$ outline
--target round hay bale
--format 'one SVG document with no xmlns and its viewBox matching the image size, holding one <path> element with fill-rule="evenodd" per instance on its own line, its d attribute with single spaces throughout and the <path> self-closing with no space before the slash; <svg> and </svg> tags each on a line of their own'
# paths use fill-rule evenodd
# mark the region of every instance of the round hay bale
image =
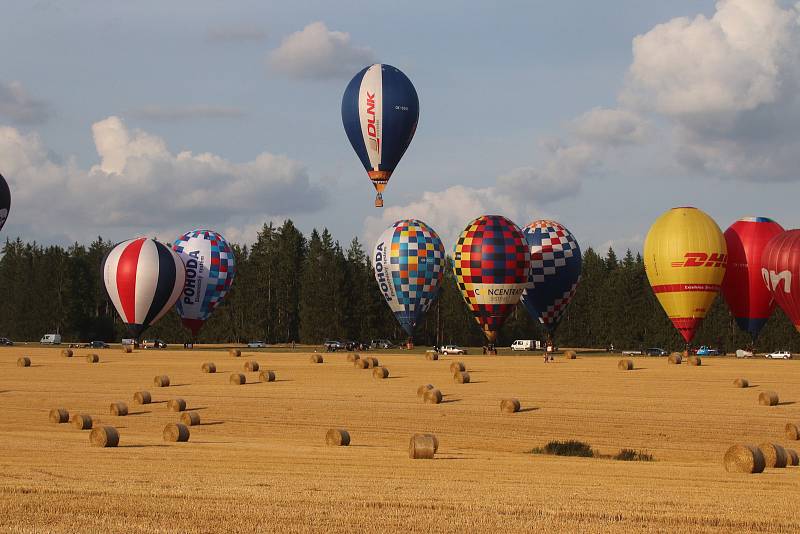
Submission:
<svg viewBox="0 0 800 534">
<path fill-rule="evenodd" d="M 110 404 L 109 409 L 110 414 L 116 416 L 128 416 L 128 408 L 126 403 L 122 402 L 114 402 Z"/>
<path fill-rule="evenodd" d="M 143 391 L 138 391 L 133 395 L 134 404 L 140 405 L 149 404 L 153 401 L 151 395 L 148 391 L 141 390 Z"/>
<path fill-rule="evenodd" d="M 570 350 L 565 352 L 565 359 L 573 360 L 577 358 L 577 355 L 575 351 Z"/>
<path fill-rule="evenodd" d="M 322 355 L 318 354 L 312 354 L 310 358 L 311 363 L 320 364 L 324 362 Z"/>
<path fill-rule="evenodd" d="M 366 369 L 370 368 L 370 364 L 369 360 L 365 358 L 366 359 L 358 359 L 354 361 L 354 367 L 355 367 L 359 369 Z"/>
<path fill-rule="evenodd" d="M 461 384 L 465 384 L 470 382 L 470 376 L 468 372 L 462 371 L 454 373 L 453 378 L 455 382 Z"/>
<path fill-rule="evenodd" d="M 238 373 L 233 373 L 232 375 L 231 373 L 229 380 L 230 384 L 237 385 L 241 385 L 246 384 L 246 378 L 244 374 Z"/>
<path fill-rule="evenodd" d="M 515 398 L 510 398 L 506 399 L 503 399 L 500 404 L 501 412 L 506 413 L 514 413 L 519 412 L 521 406 L 519 400 Z"/>
<path fill-rule="evenodd" d="M 62 349 L 61 354 L 64 357 L 71 358 L 73 355 L 73 351 L 70 349 Z"/>
<path fill-rule="evenodd" d="M 79 414 L 72 417 L 72 423 L 75 428 L 79 430 L 83 430 L 92 429 L 93 423 L 91 416 L 83 414 Z"/>
<path fill-rule="evenodd" d="M 361 358 L 359 354 L 351 353 L 350 353 L 347 355 L 347 361 L 349 362 L 353 362 Z"/>
<path fill-rule="evenodd" d="M 181 423 L 187 426 L 196 426 L 200 424 L 200 415 L 194 411 L 189 412 L 183 412 L 179 419 Z"/>
<path fill-rule="evenodd" d="M 216 367 L 214 363 L 212 362 L 207 362 L 203 363 L 201 368 L 203 373 L 216 373 Z"/>
<path fill-rule="evenodd" d="M 30 367 L 31 363 L 31 359 L 28 357 L 19 357 L 17 361 L 17 366 L 20 367 Z"/>
<path fill-rule="evenodd" d="M 240 349 L 232 348 L 228 350 L 230 356 L 235 357 L 241 357 L 241 353 L 242 354 Z"/>
<path fill-rule="evenodd" d="M 433 439 L 434 445 L 434 452 L 438 452 L 439 442 L 439 441 L 436 435 L 431 433 L 426 433 L 428 434 L 423 434 L 429 436 Z"/>
<path fill-rule="evenodd" d="M 259 374 L 259 380 L 262 382 L 274 382 L 276 378 L 274 371 L 270 370 L 262 370 Z"/>
<path fill-rule="evenodd" d="M 778 404 L 779 400 L 778 394 L 773 391 L 764 391 L 759 394 L 758 401 L 760 405 L 767 406 L 774 406 Z"/>
<path fill-rule="evenodd" d="M 727 472 L 742 473 L 762 473 L 765 467 L 765 459 L 763 454 L 760 449 L 751 445 L 737 444 L 730 447 L 726 452 L 723 459 L 724 466 Z"/>
<path fill-rule="evenodd" d="M 371 356 L 366 358 L 369 362 L 370 363 L 370 367 L 372 368 L 380 366 L 379 360 L 375 357 L 371 357 Z"/>
<path fill-rule="evenodd" d="M 259 370 L 259 366 L 258 362 L 254 361 L 246 361 L 244 365 L 244 370 L 247 371 L 252 372 L 256 372 Z"/>
<path fill-rule="evenodd" d="M 155 377 L 154 378 L 154 385 L 157 387 L 168 387 L 170 384 L 170 380 L 168 376 L 166 375 L 160 375 Z"/>
<path fill-rule="evenodd" d="M 632 360 L 628 359 L 623 359 L 618 361 L 618 369 L 624 371 L 633 370 L 634 366 L 634 364 Z"/>
<path fill-rule="evenodd" d="M 326 444 L 330 446 L 349 446 L 350 442 L 350 436 L 347 430 L 343 429 L 329 429 L 326 434 Z"/>
<path fill-rule="evenodd" d="M 54 423 L 60 424 L 69 422 L 69 413 L 67 409 L 63 408 L 53 408 L 49 413 L 49 422 Z"/>
<path fill-rule="evenodd" d="M 785 468 L 788 460 L 786 451 L 780 444 L 765 442 L 758 445 L 764 457 L 766 467 L 771 468 Z"/>
<path fill-rule="evenodd" d="M 124 353 L 128 354 L 133 352 L 133 347 L 130 345 L 123 345 L 122 348 L 123 353 Z"/>
<path fill-rule="evenodd" d="M 734 380 L 734 386 L 738 388 L 745 388 L 749 387 L 749 383 L 747 379 L 743 378 L 738 378 Z"/>
<path fill-rule="evenodd" d="M 442 392 L 438 389 L 434 388 L 426 391 L 423 396 L 424 403 L 429 404 L 438 404 L 442 402 Z"/>
<path fill-rule="evenodd" d="M 433 388 L 435 387 L 431 384 L 427 384 L 423 385 L 420 385 L 417 390 L 417 396 L 421 398 L 429 390 L 435 389 Z"/>
<path fill-rule="evenodd" d="M 453 373 L 462 372 L 466 371 L 466 368 L 463 362 L 452 362 L 450 365 L 450 372 Z"/>
<path fill-rule="evenodd" d="M 99 355 L 95 354 L 87 354 L 86 359 L 88 363 L 98 363 L 100 359 L 99 360 Z"/>
<path fill-rule="evenodd" d="M 375 369 L 374 367 L 372 374 L 373 378 L 380 379 L 384 379 L 389 377 L 389 372 L 387 368 L 383 367 L 376 367 Z"/>
<path fill-rule="evenodd" d="M 796 450 L 787 448 L 785 449 L 787 456 L 787 466 L 798 466 L 800 463 L 800 458 Z"/>
<path fill-rule="evenodd" d="M 688 362 L 690 366 L 701 366 L 702 364 L 702 359 L 695 355 L 690 357 L 689 356 Z"/>
<path fill-rule="evenodd" d="M 416 434 L 412 436 L 409 445 L 409 458 L 414 459 L 433 459 L 436 451 L 436 445 L 434 438 L 431 434 Z"/>
<path fill-rule="evenodd" d="M 185 424 L 179 423 L 169 423 L 164 428 L 162 435 L 164 441 L 171 442 L 188 442 L 190 435 L 189 429 Z"/>
<path fill-rule="evenodd" d="M 683 358 L 680 352 L 674 352 L 669 355 L 668 360 L 668 364 L 674 364 L 678 365 L 682 363 Z"/>
<path fill-rule="evenodd" d="M 789 440 L 800 440 L 800 430 L 795 423 L 787 423 L 785 427 L 785 434 Z"/>
<path fill-rule="evenodd" d="M 425 353 L 425 359 L 429 361 L 437 361 L 439 358 L 439 354 L 435 352 L 431 351 Z"/>
<path fill-rule="evenodd" d="M 182 412 L 186 410 L 186 401 L 181 398 L 177 398 L 168 400 L 167 406 L 168 410 L 175 412 Z"/>
<path fill-rule="evenodd" d="M 108 426 L 103 426 L 92 429 L 89 438 L 91 446 L 100 447 L 117 447 L 119 443 L 119 433 L 114 427 Z"/>
</svg>

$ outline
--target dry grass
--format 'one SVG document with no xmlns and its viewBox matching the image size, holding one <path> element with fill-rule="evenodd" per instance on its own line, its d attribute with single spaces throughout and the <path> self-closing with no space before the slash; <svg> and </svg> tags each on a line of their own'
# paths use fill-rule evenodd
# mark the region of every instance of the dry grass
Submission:
<svg viewBox="0 0 800 534">
<path fill-rule="evenodd" d="M 169 423 L 164 428 L 162 434 L 163 440 L 169 442 L 187 442 L 190 437 L 190 432 L 188 427 L 182 423 Z"/>
<path fill-rule="evenodd" d="M 519 399 L 514 398 L 509 398 L 501 400 L 500 406 L 501 412 L 506 413 L 514 413 L 519 412 L 521 407 Z"/>
<path fill-rule="evenodd" d="M 329 446 L 350 446 L 350 435 L 347 430 L 339 428 L 335 429 L 329 429 L 326 434 L 326 444 Z"/>
<path fill-rule="evenodd" d="M 765 458 L 761 450 L 757 447 L 750 445 L 737 444 L 730 447 L 726 452 L 723 459 L 724 467 L 727 472 L 744 473 L 762 473 L 766 466 Z"/>
<path fill-rule="evenodd" d="M 777 393 L 773 391 L 764 391 L 759 394 L 758 401 L 760 405 L 767 406 L 775 406 L 779 403 L 779 398 Z"/>
</svg>

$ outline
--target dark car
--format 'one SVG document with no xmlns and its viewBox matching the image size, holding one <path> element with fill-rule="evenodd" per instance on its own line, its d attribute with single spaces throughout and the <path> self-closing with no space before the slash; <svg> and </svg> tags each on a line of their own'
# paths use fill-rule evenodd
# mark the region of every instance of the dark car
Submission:
<svg viewBox="0 0 800 534">
<path fill-rule="evenodd" d="M 0 337 L 0 345 L 11 346 L 13 346 L 13 342 L 9 339 L 4 337 Z"/>
<path fill-rule="evenodd" d="M 646 349 L 645 354 L 649 356 L 667 356 L 668 352 L 662 348 L 650 348 Z"/>
<path fill-rule="evenodd" d="M 91 342 L 87 344 L 87 348 L 100 349 L 105 349 L 110 347 L 110 345 L 102 341 L 91 341 Z"/>
<path fill-rule="evenodd" d="M 329 352 L 334 352 L 338 350 L 342 350 L 345 349 L 345 345 L 341 341 L 335 340 L 325 340 L 324 345 L 325 349 Z"/>
</svg>

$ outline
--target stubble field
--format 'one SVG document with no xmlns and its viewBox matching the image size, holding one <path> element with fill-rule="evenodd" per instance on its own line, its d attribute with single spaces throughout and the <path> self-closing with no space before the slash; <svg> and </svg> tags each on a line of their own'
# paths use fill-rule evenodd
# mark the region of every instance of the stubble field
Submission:
<svg viewBox="0 0 800 534">
<path fill-rule="evenodd" d="M 311 364 L 308 352 L 247 352 L 235 359 L 223 351 L 98 351 L 100 364 L 88 364 L 82 349 L 72 358 L 61 358 L 58 349 L 20 346 L 0 349 L 0 531 L 225 532 L 260 531 L 439 531 L 690 532 L 707 531 L 799 532 L 800 468 L 770 469 L 759 475 L 726 474 L 720 460 L 730 444 L 772 441 L 798 449 L 782 435 L 786 421 L 800 421 L 800 364 L 796 362 L 705 358 L 701 367 L 667 365 L 666 358 L 634 358 L 636 371 L 618 371 L 616 357 L 593 356 L 544 364 L 540 356 L 469 356 L 428 361 L 419 355 L 380 352 L 375 354 L 391 373 L 384 381 L 346 361 L 346 353 L 324 354 L 323 364 Z M 623 448 L 645 449 L 656 458 L 652 463 L 535 455 L 530 450 L 556 438 L 588 441 L 600 454 L 611 455 Z M 90 448 L 88 432 L 48 422 L 49 409 L 60 406 L 120 429 L 119 448 Z M 201 415 L 203 425 L 192 427 L 189 443 L 165 443 L 161 437 L 163 426 L 178 419 L 162 402 L 178 396 Z M 435 432 L 441 443 L 435 460 L 410 460 L 407 451 L 409 438 L 416 432 Z M 415 395 L 418 385 L 432 383 L 446 395 L 441 405 L 425 405 Z M 353 440 L 349 447 L 326 447 L 325 432 L 332 427 L 347 428 Z M 242 371 L 248 359 L 276 372 L 277 382 L 257 383 L 258 374 Z M 455 359 L 465 362 L 473 383 L 455 384 L 448 366 Z M 768 388 L 780 393 L 782 404 L 773 407 L 758 406 L 757 395 Z M 515 414 L 500 413 L 501 399 L 519 397 L 523 410 Z M 126 401 L 131 413 L 124 417 L 108 415 L 109 403 Z M 142 389 L 152 392 L 153 405 L 133 405 L 133 393 Z M 248 383 L 239 387 L 228 383 L 230 372 L 245 372 Z M 168 374 L 173 385 L 158 389 L 151 383 L 157 374 Z M 736 377 L 748 378 L 752 387 L 739 390 L 732 385 Z M 16 367 L 17 357 L 28 355 L 34 364 L 28 368 Z M 201 373 L 204 361 L 216 362 L 217 374 Z"/>
</svg>

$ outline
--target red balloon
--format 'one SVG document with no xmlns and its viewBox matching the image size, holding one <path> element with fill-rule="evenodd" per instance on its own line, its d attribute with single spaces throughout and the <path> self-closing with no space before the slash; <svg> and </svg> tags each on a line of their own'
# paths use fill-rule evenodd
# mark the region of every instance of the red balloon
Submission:
<svg viewBox="0 0 800 534">
<path fill-rule="evenodd" d="M 763 217 L 746 217 L 735 222 L 723 233 L 727 244 L 728 260 L 727 267 L 722 284 L 722 293 L 739 327 L 750 334 L 754 341 L 774 310 L 775 304 L 770 291 L 764 283 L 761 272 L 761 261 L 763 252 L 769 240 L 785 230 L 773 220 Z"/>
<path fill-rule="evenodd" d="M 769 289 L 775 301 L 783 310 L 800 333 L 800 230 L 795 229 L 784 232 L 772 238 L 765 247 L 762 257 L 762 278 Z"/>
</svg>

